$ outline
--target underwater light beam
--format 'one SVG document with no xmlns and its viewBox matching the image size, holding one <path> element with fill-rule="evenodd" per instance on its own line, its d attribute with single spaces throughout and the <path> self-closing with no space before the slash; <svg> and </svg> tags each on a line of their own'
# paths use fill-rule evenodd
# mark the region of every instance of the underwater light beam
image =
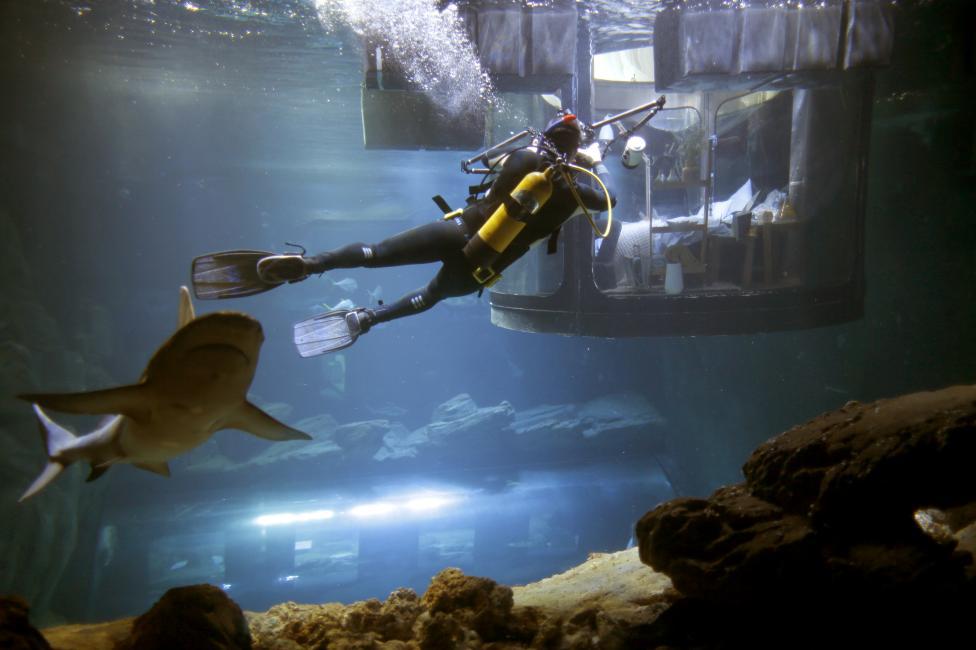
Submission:
<svg viewBox="0 0 976 650">
<path fill-rule="evenodd" d="M 355 517 L 362 518 L 380 517 L 390 515 L 396 508 L 394 504 L 387 502 L 376 502 L 363 504 L 349 509 L 349 514 Z"/>
<path fill-rule="evenodd" d="M 413 512 L 428 512 L 438 510 L 455 502 L 455 498 L 444 496 L 424 496 L 410 499 L 405 503 L 406 508 Z"/>
<path fill-rule="evenodd" d="M 252 520 L 254 524 L 262 527 L 327 520 L 332 518 L 336 515 L 333 510 L 324 509 L 297 513 L 278 513 L 260 516 Z"/>
</svg>

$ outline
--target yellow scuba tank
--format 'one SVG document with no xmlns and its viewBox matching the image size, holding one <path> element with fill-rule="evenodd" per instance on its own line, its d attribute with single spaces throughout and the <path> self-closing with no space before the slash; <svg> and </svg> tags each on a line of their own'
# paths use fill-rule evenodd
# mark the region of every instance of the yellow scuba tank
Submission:
<svg viewBox="0 0 976 650">
<path fill-rule="evenodd" d="M 534 171 L 527 174 L 510 194 L 510 200 L 504 200 L 473 237 L 468 242 L 463 250 L 466 257 L 474 268 L 473 275 L 479 283 L 489 286 L 501 278 L 491 267 L 500 254 L 504 252 L 525 226 L 529 217 L 537 212 L 551 197 L 553 188 L 551 178 L 555 168 L 550 166 L 543 172 Z"/>
</svg>

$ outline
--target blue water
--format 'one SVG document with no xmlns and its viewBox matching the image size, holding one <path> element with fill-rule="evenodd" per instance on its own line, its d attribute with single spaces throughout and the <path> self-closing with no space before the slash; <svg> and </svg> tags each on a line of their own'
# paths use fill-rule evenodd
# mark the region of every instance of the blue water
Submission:
<svg viewBox="0 0 976 650">
<path fill-rule="evenodd" d="M 860 322 L 817 330 L 733 337 L 613 340 L 520 333 L 492 327 L 487 294 L 377 328 L 336 359 L 299 359 L 291 345 L 291 325 L 345 299 L 364 305 L 425 285 L 437 266 L 341 271 L 230 304 L 196 303 L 199 314 L 218 308 L 241 309 L 261 321 L 267 337 L 251 392 L 261 405 L 277 404 L 289 425 L 324 414 L 342 425 L 385 418 L 413 431 L 431 423 L 435 409 L 463 392 L 481 409 L 508 405 L 518 415 L 549 405 L 582 411 L 603 396 L 638 395 L 658 417 L 644 439 L 607 437 L 513 454 L 508 433 L 483 431 L 465 453 L 392 466 L 350 453 L 316 462 L 286 462 L 230 477 L 189 471 L 203 456 L 176 460 L 169 480 L 121 466 L 90 485 L 79 467 L 26 505 L 15 501 L 44 463 L 28 405 L 9 399 L 15 392 L 94 389 L 133 382 L 176 325 L 177 287 L 188 283 L 190 259 L 202 253 L 235 248 L 282 250 L 289 241 L 319 252 L 352 241 L 373 241 L 437 217 L 435 193 L 459 206 L 471 179 L 458 171 L 463 152 L 363 150 L 361 116 L 362 44 L 348 28 L 327 32 L 305 2 L 10 1 L 0 6 L 0 219 L 19 242 L 3 277 L 0 429 L 7 439 L 0 507 L 0 592 L 24 593 L 42 622 L 97 620 L 143 612 L 167 587 L 203 581 L 221 585 L 246 609 L 262 609 L 285 599 L 313 602 L 381 597 L 400 584 L 422 590 L 432 574 L 448 565 L 514 585 L 536 580 L 580 563 L 591 552 L 624 549 L 637 518 L 664 498 L 702 494 L 740 479 L 739 467 L 757 444 L 780 431 L 843 403 L 975 380 L 974 321 L 973 128 L 962 101 L 972 94 L 972 61 L 952 71 L 914 53 L 929 51 L 929 31 L 916 31 L 890 70 L 879 72 L 869 186 L 866 315 Z M 640 21 L 626 3 L 601 23 L 596 2 L 597 45 L 640 40 Z M 239 463 L 265 452 L 269 444 L 228 430 L 215 436 L 218 454 Z M 257 525 L 256 516 L 327 510 L 336 517 L 282 525 Z M 446 498 L 431 510 L 406 515 L 405 500 L 423 490 Z M 401 508 L 372 519 L 355 518 L 354 508 L 383 501 Z M 939 25 L 938 11 L 922 6 L 922 17 Z M 355 280 L 349 292 L 333 282 Z"/>
</svg>

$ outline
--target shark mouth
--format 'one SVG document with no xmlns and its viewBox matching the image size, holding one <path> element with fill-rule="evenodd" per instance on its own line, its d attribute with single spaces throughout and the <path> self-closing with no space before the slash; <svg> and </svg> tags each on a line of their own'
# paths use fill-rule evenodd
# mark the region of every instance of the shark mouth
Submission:
<svg viewBox="0 0 976 650">
<path fill-rule="evenodd" d="M 226 343 L 212 343 L 194 347 L 189 350 L 187 354 L 192 354 L 200 352 L 228 352 L 235 353 L 243 359 L 246 365 L 251 365 L 251 358 L 239 347 Z"/>
</svg>

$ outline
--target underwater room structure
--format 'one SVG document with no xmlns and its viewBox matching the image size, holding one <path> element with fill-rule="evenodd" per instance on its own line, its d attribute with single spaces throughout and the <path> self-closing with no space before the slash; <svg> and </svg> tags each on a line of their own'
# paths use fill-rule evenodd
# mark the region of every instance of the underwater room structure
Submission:
<svg viewBox="0 0 976 650">
<path fill-rule="evenodd" d="M 970 470 L 976 451 L 976 124 L 973 120 L 976 8 L 964 0 L 543 0 L 10 0 L 0 5 L 0 246 L 0 646 L 22 638 L 52 648 L 649 648 L 822 647 L 852 625 L 849 648 L 909 639 L 939 647 L 976 603 L 976 485 Z M 389 253 L 413 234 L 438 232 L 455 250 L 408 259 Z M 547 191 L 506 184 L 506 163 L 537 155 Z M 562 193 L 571 208 L 530 246 L 517 247 Z M 299 276 L 268 279 L 259 263 L 273 257 L 303 269 Z M 221 628 L 205 643 L 183 635 L 183 626 Z M 568 123 L 580 140 L 567 154 L 555 135 Z M 472 239 L 500 263 L 472 262 Z M 223 609 L 199 626 L 179 618 Z"/>
</svg>

